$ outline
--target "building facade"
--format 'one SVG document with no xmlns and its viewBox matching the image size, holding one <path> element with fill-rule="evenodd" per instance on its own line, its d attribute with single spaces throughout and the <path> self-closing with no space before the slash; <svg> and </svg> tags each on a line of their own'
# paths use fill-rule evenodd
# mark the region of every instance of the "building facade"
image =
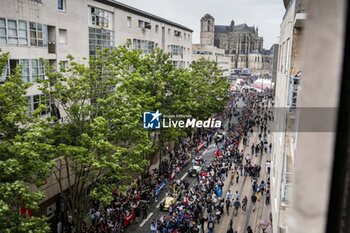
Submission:
<svg viewBox="0 0 350 233">
<path fill-rule="evenodd" d="M 189 67 L 192 57 L 192 30 L 184 26 L 160 17 L 112 0 L 57 0 L 53 1 L 45 0 L 1 0 L 0 5 L 0 47 L 3 52 L 10 52 L 10 57 L 6 69 L 1 76 L 0 82 L 4 80 L 18 64 L 22 64 L 23 81 L 34 83 L 27 91 L 29 113 L 34 112 L 41 102 L 45 100 L 36 83 L 37 79 L 45 79 L 44 63 L 41 58 L 48 61 L 51 66 L 57 68 L 68 63 L 67 55 L 72 55 L 79 61 L 84 62 L 84 58 L 88 58 L 95 55 L 97 50 L 103 48 L 110 48 L 130 42 L 134 48 L 142 50 L 144 54 L 149 52 L 154 48 L 160 48 L 169 53 L 173 62 L 176 67 Z M 46 195 L 40 206 L 40 214 L 46 215 L 55 226 L 55 212 L 64 210 L 59 195 L 59 188 L 53 175 L 47 179 L 47 183 L 41 187 Z M 63 182 L 64 187 L 68 187 L 68 182 Z"/>
<path fill-rule="evenodd" d="M 280 27 L 280 38 L 278 46 L 278 58 L 275 91 L 275 129 L 273 135 L 273 149 L 271 165 L 271 195 L 273 226 L 273 232 L 278 232 L 283 233 L 288 232 L 288 220 L 293 202 L 293 191 L 294 163 L 296 156 L 296 150 L 298 139 L 298 113 L 297 109 L 299 96 L 301 91 L 300 87 L 302 66 L 302 59 L 304 24 L 306 18 L 305 7 L 302 0 L 290 0 L 285 3 L 286 11 Z"/>
<path fill-rule="evenodd" d="M 253 27 L 243 24 L 235 25 L 235 22 L 232 20 L 230 25 L 215 25 L 215 18 L 208 13 L 201 18 L 201 33 L 200 31 L 201 41 L 200 39 L 202 45 L 213 46 L 224 50 L 226 55 L 231 58 L 231 69 L 251 68 L 254 73 L 268 73 L 270 60 L 269 56 L 269 52 L 263 49 L 263 37 L 259 36 L 257 27 Z"/>
<path fill-rule="evenodd" d="M 225 55 L 224 49 L 220 49 L 214 46 L 208 45 L 197 44 L 193 44 L 192 47 L 193 54 L 192 55 L 192 61 L 197 61 L 201 59 L 205 59 L 213 61 L 216 61 L 218 65 L 222 71 L 224 76 L 228 76 L 230 75 L 231 65 L 231 58 Z"/>
</svg>

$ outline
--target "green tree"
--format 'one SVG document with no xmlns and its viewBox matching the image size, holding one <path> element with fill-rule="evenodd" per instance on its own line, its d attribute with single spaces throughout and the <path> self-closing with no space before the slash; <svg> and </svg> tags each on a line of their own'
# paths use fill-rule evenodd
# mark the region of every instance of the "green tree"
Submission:
<svg viewBox="0 0 350 233">
<path fill-rule="evenodd" d="M 4 80 L 0 85 L 0 190 L 0 226 L 1 232 L 40 232 L 48 232 L 49 228 L 45 217 L 29 217 L 19 214 L 20 207 L 32 210 L 34 213 L 38 208 L 38 203 L 43 197 L 43 193 L 33 191 L 36 185 L 40 186 L 48 175 L 52 164 L 49 157 L 51 149 L 44 146 L 38 154 L 30 149 L 36 147 L 41 147 L 46 138 L 45 133 L 40 127 L 32 126 L 28 120 L 27 111 L 28 101 L 24 95 L 29 85 L 22 82 L 21 67 L 17 67 L 16 69 L 11 71 L 11 75 Z M 9 54 L 0 52 L 0 73 L 2 74 L 5 68 Z M 31 183 L 31 189 L 28 188 Z"/>
<path fill-rule="evenodd" d="M 142 172 L 148 164 L 144 157 L 150 149 L 150 142 L 147 136 L 147 131 L 142 130 L 141 105 L 133 99 L 128 98 L 127 92 L 119 92 L 117 88 L 122 80 L 124 73 L 128 73 L 131 68 L 131 64 L 137 63 L 137 55 L 124 46 L 120 46 L 112 51 L 106 50 L 100 52 L 95 58 L 91 58 L 88 64 L 80 63 L 69 57 L 69 68 L 53 72 L 48 70 L 47 74 L 48 78 L 42 82 L 42 90 L 54 105 L 61 109 L 61 118 L 58 122 L 58 117 L 46 118 L 46 123 L 52 131 L 52 142 L 48 146 L 55 147 L 56 165 L 53 172 L 58 182 L 62 196 L 71 215 L 76 232 L 81 232 L 82 223 L 94 199 L 99 199 L 105 204 L 110 204 L 112 200 L 112 191 L 116 189 L 123 191 L 130 180 L 132 174 Z"/>
</svg>

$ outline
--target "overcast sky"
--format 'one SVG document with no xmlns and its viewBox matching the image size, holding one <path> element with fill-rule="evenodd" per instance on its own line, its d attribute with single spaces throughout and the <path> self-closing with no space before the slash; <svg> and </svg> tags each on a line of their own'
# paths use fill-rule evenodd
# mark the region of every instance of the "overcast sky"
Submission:
<svg viewBox="0 0 350 233">
<path fill-rule="evenodd" d="M 236 24 L 246 23 L 250 26 L 258 26 L 259 30 L 259 35 L 264 37 L 264 48 L 269 49 L 271 45 L 278 42 L 277 36 L 279 36 L 280 24 L 285 11 L 283 4 L 283 0 L 116 0 L 118 1 L 142 10 L 170 20 L 188 27 L 194 30 L 193 35 L 193 43 L 199 43 L 200 39 L 200 19 L 207 13 L 211 14 L 215 19 L 215 25 L 229 25 L 232 19 L 234 20 Z"/>
</svg>

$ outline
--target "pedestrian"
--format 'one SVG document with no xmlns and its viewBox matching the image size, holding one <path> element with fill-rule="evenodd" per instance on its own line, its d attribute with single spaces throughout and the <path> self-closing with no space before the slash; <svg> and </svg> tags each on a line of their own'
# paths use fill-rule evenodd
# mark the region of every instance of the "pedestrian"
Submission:
<svg viewBox="0 0 350 233">
<path fill-rule="evenodd" d="M 217 223 L 219 223 L 221 215 L 221 212 L 219 208 L 218 207 L 215 214 L 216 216 Z"/>
<path fill-rule="evenodd" d="M 238 210 L 241 206 L 241 204 L 239 200 L 240 199 L 237 199 L 235 200 L 233 206 L 234 204 L 235 216 L 237 216 Z"/>
<path fill-rule="evenodd" d="M 240 182 L 239 181 L 239 174 L 237 170 L 236 175 L 236 183 Z"/>
<path fill-rule="evenodd" d="M 248 203 L 248 199 L 246 195 L 242 201 L 242 212 L 246 213 L 246 208 Z"/>
<path fill-rule="evenodd" d="M 155 219 L 153 219 L 151 223 L 150 229 L 151 231 L 151 233 L 157 233 L 157 225 L 155 221 Z"/>
<path fill-rule="evenodd" d="M 212 219 L 211 217 L 208 221 L 207 227 L 208 229 L 208 233 L 214 233 L 214 227 L 215 225 L 213 220 Z M 204 231 L 202 232 L 204 233 Z"/>
<path fill-rule="evenodd" d="M 265 190 L 265 184 L 263 180 L 262 180 L 259 186 L 259 189 L 261 193 L 261 195 L 263 195 Z"/>
<path fill-rule="evenodd" d="M 266 205 L 269 205 L 270 203 L 270 190 L 267 190 L 266 195 Z"/>
<path fill-rule="evenodd" d="M 233 195 L 233 200 L 239 199 L 239 194 L 237 190 Z"/>
<path fill-rule="evenodd" d="M 271 163 L 268 159 L 265 164 L 266 168 L 266 173 L 269 174 L 270 172 Z"/>
<path fill-rule="evenodd" d="M 248 226 L 247 229 L 247 233 L 253 233 L 253 231 L 251 227 L 252 226 Z"/>
<path fill-rule="evenodd" d="M 225 202 L 226 204 L 226 210 L 228 216 L 229 214 L 229 208 L 231 204 L 231 201 L 228 197 Z"/>
<path fill-rule="evenodd" d="M 234 233 L 233 228 L 232 229 L 233 222 L 231 218 L 228 228 L 227 233 Z"/>
<path fill-rule="evenodd" d="M 142 216 L 143 220 L 147 219 L 147 214 L 148 216 L 147 211 L 147 207 L 145 206 L 143 206 L 142 211 Z"/>
<path fill-rule="evenodd" d="M 252 201 L 253 208 L 252 209 L 254 213 L 255 210 L 255 204 L 257 200 L 257 198 L 255 194 L 255 193 L 254 191 L 251 197 L 251 201 Z"/>
<path fill-rule="evenodd" d="M 204 224 L 207 220 L 207 217 L 206 219 L 203 215 L 200 220 L 200 223 L 202 231 L 204 233 Z"/>
</svg>

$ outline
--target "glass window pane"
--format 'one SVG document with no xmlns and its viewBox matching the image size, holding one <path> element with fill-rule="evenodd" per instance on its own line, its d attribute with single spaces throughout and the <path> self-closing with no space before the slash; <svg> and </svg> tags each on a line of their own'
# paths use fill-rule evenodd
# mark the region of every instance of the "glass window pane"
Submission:
<svg viewBox="0 0 350 233">
<path fill-rule="evenodd" d="M 36 31 L 30 31 L 30 37 L 33 39 L 37 38 L 36 33 Z"/>
<path fill-rule="evenodd" d="M 17 29 L 8 29 L 8 34 L 9 36 L 13 36 L 16 37 L 17 35 Z"/>
<path fill-rule="evenodd" d="M 7 42 L 7 41 L 6 37 L 0 37 L 0 44 L 6 44 Z"/>
<path fill-rule="evenodd" d="M 0 36 L 6 36 L 6 28 L 0 28 Z"/>
<path fill-rule="evenodd" d="M 25 29 L 27 29 L 26 24 L 26 22 L 24 21 L 19 21 L 19 29 L 27 30 Z"/>
<path fill-rule="evenodd" d="M 32 30 L 36 30 L 36 23 L 32 22 L 30 22 L 30 29 Z"/>
<path fill-rule="evenodd" d="M 42 31 L 42 24 L 37 24 L 37 27 L 38 31 Z"/>
<path fill-rule="evenodd" d="M 17 28 L 17 22 L 13 20 L 8 20 L 8 28 Z"/>
<path fill-rule="evenodd" d="M 35 67 L 38 65 L 38 60 L 34 59 L 32 61 L 32 66 Z"/>
<path fill-rule="evenodd" d="M 19 37 L 24 38 L 28 37 L 27 36 L 27 31 L 23 30 L 19 30 Z M 0 30 L 1 32 L 1 28 Z"/>
<path fill-rule="evenodd" d="M 13 45 L 17 45 L 18 43 L 18 39 L 16 38 L 9 38 L 9 44 Z"/>
<path fill-rule="evenodd" d="M 31 46 L 37 46 L 37 41 L 38 40 L 34 39 L 29 40 L 31 41 Z"/>
<path fill-rule="evenodd" d="M 22 45 L 27 45 L 28 43 L 27 39 L 20 38 L 19 40 L 19 44 Z"/>
<path fill-rule="evenodd" d="M 0 27 L 5 27 L 6 25 L 6 20 L 4 18 L 0 18 Z"/>
</svg>

